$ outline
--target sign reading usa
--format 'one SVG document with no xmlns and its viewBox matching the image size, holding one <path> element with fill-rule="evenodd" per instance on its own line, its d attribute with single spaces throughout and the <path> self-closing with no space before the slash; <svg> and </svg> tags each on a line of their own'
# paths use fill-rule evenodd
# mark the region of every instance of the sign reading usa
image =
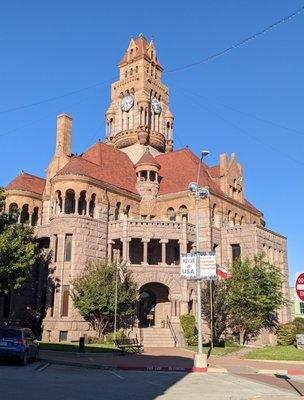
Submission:
<svg viewBox="0 0 304 400">
<path fill-rule="evenodd" d="M 180 274 L 181 278 L 188 279 L 196 279 L 197 277 L 196 258 L 196 256 L 190 253 L 186 253 L 188 254 L 183 254 L 181 255 L 180 264 L 181 269 L 180 270 Z"/>
</svg>

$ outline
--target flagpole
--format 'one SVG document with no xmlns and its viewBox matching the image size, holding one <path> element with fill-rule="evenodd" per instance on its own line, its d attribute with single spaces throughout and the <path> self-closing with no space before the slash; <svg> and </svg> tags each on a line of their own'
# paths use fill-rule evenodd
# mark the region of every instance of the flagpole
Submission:
<svg viewBox="0 0 304 400">
<path fill-rule="evenodd" d="M 115 299 L 114 318 L 114 339 L 116 339 L 117 323 L 117 312 L 118 294 L 118 276 L 119 258 L 119 251 L 117 251 L 116 257 L 116 261 L 115 278 Z"/>
<path fill-rule="evenodd" d="M 210 321 L 211 339 L 211 348 L 212 350 L 214 345 L 213 343 L 214 339 L 213 334 L 213 287 L 212 289 L 213 282 L 214 281 L 210 280 Z"/>
</svg>

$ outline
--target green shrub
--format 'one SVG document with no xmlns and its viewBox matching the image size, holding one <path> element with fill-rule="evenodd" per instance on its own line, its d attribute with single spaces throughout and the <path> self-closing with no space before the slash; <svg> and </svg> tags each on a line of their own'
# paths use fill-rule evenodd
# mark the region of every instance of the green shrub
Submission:
<svg viewBox="0 0 304 400">
<path fill-rule="evenodd" d="M 304 318 L 300 317 L 298 317 L 294 319 L 293 323 L 296 327 L 296 334 L 304 334 Z"/>
<path fill-rule="evenodd" d="M 198 335 L 194 335 L 194 336 L 187 338 L 187 344 L 190 346 L 197 346 L 198 344 Z"/>
<path fill-rule="evenodd" d="M 124 330 L 121 329 L 116 332 L 116 338 L 117 340 L 121 340 L 126 338 L 126 334 L 125 334 Z M 106 334 L 106 342 L 111 343 L 115 342 L 114 341 L 114 332 L 111 332 Z"/>
<path fill-rule="evenodd" d="M 295 341 L 296 334 L 297 330 L 296 326 L 292 323 L 288 323 L 280 325 L 279 326 L 277 330 L 277 341 L 279 345 L 287 346 L 288 345 L 292 345 Z"/>
<path fill-rule="evenodd" d="M 231 347 L 238 346 L 238 342 L 237 344 L 235 337 L 232 335 L 226 335 L 225 340 L 225 347 Z"/>
<path fill-rule="evenodd" d="M 192 337 L 196 334 L 196 325 L 195 316 L 191 314 L 185 314 L 180 316 L 180 320 L 183 331 L 187 340 Z"/>
</svg>

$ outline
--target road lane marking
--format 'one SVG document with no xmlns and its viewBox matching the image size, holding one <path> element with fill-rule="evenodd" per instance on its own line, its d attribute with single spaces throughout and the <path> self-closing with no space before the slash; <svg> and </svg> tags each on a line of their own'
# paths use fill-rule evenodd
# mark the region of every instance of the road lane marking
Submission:
<svg viewBox="0 0 304 400">
<path fill-rule="evenodd" d="M 45 364 L 35 370 L 38 372 L 41 372 L 47 368 L 51 365 L 51 363 L 47 363 Z"/>
<path fill-rule="evenodd" d="M 113 371 L 110 371 L 108 372 L 114 375 L 120 379 L 122 380 L 126 379 L 124 377 Z"/>
</svg>

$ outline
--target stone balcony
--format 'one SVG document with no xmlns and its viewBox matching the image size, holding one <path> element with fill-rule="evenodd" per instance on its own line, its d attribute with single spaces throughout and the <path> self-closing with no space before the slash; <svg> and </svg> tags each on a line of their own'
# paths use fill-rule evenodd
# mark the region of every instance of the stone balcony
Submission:
<svg viewBox="0 0 304 400">
<path fill-rule="evenodd" d="M 150 220 L 142 219 L 129 219 L 125 216 L 122 220 L 110 221 L 108 227 L 108 251 L 109 261 L 113 261 L 113 250 L 119 250 L 123 259 L 134 265 L 179 265 L 180 254 L 189 251 L 195 240 L 195 225 L 189 224 L 185 218 L 181 221 Z"/>
<path fill-rule="evenodd" d="M 146 239 L 163 239 L 180 240 L 184 239 L 190 242 L 195 242 L 195 225 L 188 223 L 185 221 L 180 222 L 172 221 L 155 220 L 137 219 L 125 219 L 123 220 L 111 221 L 109 224 L 108 238 L 111 240 L 124 237 Z"/>
</svg>

